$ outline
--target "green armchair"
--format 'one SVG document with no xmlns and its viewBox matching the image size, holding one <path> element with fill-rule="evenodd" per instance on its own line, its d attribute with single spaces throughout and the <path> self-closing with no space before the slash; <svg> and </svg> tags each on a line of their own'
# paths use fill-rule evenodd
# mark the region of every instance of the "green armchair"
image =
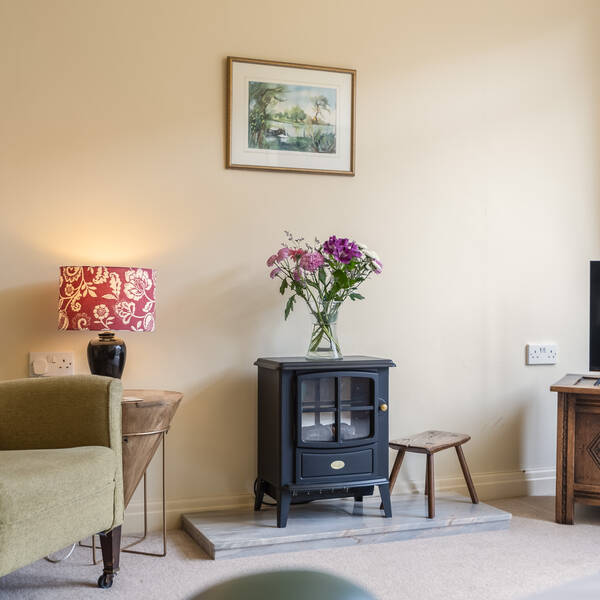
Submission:
<svg viewBox="0 0 600 600">
<path fill-rule="evenodd" d="M 100 533 L 104 570 L 98 581 L 99 587 L 110 587 L 119 568 L 119 554 L 123 510 L 121 415 L 122 386 L 120 381 L 108 377 L 80 376 L 17 380 L 0 382 L 0 577 L 81 539 Z"/>
</svg>

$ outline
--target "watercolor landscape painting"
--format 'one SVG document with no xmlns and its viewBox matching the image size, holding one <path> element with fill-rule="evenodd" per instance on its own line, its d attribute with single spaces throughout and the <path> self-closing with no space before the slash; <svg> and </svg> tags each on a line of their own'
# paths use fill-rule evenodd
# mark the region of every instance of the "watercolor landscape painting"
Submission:
<svg viewBox="0 0 600 600">
<path fill-rule="evenodd" d="M 336 120 L 337 90 L 333 88 L 255 81 L 250 81 L 248 92 L 248 147 L 257 149 L 293 151 L 307 153 L 336 154 Z"/>
</svg>

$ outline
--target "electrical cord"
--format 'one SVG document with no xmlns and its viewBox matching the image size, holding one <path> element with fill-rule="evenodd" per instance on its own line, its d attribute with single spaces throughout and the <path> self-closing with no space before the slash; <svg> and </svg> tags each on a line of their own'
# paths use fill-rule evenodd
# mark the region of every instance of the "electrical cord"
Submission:
<svg viewBox="0 0 600 600">
<path fill-rule="evenodd" d="M 254 496 L 257 497 L 258 493 L 258 478 L 256 478 L 254 482 L 253 488 L 254 490 Z M 263 500 L 262 503 L 263 504 L 267 506 L 277 506 L 277 503 L 268 502 Z"/>
<path fill-rule="evenodd" d="M 67 559 L 71 556 L 75 549 L 76 545 L 76 543 L 74 543 L 71 548 L 69 552 L 64 557 L 60 558 L 52 558 L 52 555 L 49 555 L 43 558 L 49 562 L 54 563 L 54 564 L 59 563 Z M 52 554 L 57 554 L 56 552 Z"/>
</svg>

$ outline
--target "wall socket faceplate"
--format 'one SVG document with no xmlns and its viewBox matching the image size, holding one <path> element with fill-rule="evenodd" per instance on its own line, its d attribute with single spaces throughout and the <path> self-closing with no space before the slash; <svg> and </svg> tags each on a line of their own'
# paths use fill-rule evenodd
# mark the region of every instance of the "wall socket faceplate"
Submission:
<svg viewBox="0 0 600 600">
<path fill-rule="evenodd" d="M 558 361 L 558 346 L 554 343 L 547 343 L 543 344 L 526 344 L 526 364 L 531 365 L 556 364 Z"/>
<path fill-rule="evenodd" d="M 63 376 L 74 375 L 74 363 L 73 352 L 29 352 L 29 377 Z"/>
</svg>

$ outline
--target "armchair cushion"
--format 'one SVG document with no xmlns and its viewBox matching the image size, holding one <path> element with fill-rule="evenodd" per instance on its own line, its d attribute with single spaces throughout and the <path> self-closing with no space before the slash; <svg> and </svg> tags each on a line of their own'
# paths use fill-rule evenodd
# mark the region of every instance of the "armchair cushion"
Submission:
<svg viewBox="0 0 600 600">
<path fill-rule="evenodd" d="M 58 507 L 84 502 L 104 491 L 113 492 L 117 468 L 115 451 L 106 447 L 90 446 L 61 449 L 10 451 L 0 452 L 0 536 L 4 526 L 16 524 L 50 514 Z M 103 529 L 108 529 L 112 523 L 112 511 Z M 77 519 L 78 515 L 73 513 L 72 518 Z"/>
</svg>

